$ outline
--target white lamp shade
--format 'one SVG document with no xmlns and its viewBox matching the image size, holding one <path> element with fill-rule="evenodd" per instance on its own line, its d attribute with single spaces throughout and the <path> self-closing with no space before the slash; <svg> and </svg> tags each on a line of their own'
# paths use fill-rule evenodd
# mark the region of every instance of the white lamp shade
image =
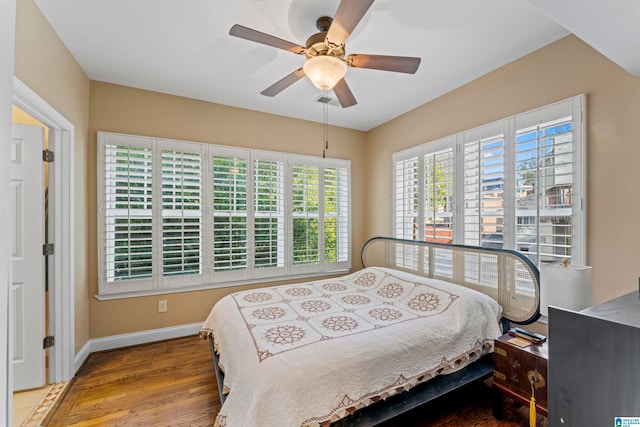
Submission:
<svg viewBox="0 0 640 427">
<path fill-rule="evenodd" d="M 337 58 L 331 56 L 321 55 L 309 59 L 304 63 L 303 68 L 305 74 L 317 88 L 324 91 L 331 89 L 345 76 L 347 70 L 347 66 L 345 62 Z"/>
<path fill-rule="evenodd" d="M 592 305 L 591 266 L 577 266 L 569 265 L 566 268 L 559 264 L 542 264 L 540 270 L 540 311 L 543 316 L 548 316 L 548 306 L 559 307 L 575 311 L 579 311 Z"/>
</svg>

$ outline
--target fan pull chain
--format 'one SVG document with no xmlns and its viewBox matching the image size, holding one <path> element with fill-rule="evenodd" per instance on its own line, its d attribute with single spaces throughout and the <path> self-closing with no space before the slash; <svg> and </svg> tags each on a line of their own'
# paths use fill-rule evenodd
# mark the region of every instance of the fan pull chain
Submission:
<svg viewBox="0 0 640 427">
<path fill-rule="evenodd" d="M 326 101 L 324 104 L 323 128 L 324 147 L 323 148 L 323 158 L 326 158 L 326 150 L 328 150 L 328 104 Z M 326 100 L 327 97 L 327 90 L 323 91 L 323 95 Z"/>
</svg>

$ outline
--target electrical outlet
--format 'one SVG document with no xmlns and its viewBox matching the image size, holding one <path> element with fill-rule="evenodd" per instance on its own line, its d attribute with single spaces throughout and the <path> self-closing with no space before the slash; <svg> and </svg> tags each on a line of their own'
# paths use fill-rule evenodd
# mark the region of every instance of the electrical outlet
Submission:
<svg viewBox="0 0 640 427">
<path fill-rule="evenodd" d="M 158 312 L 163 313 L 168 311 L 168 309 L 167 300 L 159 300 L 158 303 Z"/>
</svg>

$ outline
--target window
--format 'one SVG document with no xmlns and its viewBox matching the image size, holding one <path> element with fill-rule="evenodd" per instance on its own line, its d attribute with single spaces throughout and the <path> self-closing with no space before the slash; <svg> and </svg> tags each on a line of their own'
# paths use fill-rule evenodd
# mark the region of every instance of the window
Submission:
<svg viewBox="0 0 640 427">
<path fill-rule="evenodd" d="M 202 188 L 201 176 L 202 172 L 201 154 L 170 149 L 161 149 L 161 184 L 162 188 L 161 231 L 162 275 L 166 277 L 192 275 L 201 275 L 203 271 L 202 256 Z M 148 215 L 153 216 L 151 208 Z"/>
<path fill-rule="evenodd" d="M 152 151 L 150 145 L 140 141 L 136 146 L 128 145 L 112 145 L 104 147 L 103 162 L 103 209 L 101 217 L 103 221 L 103 253 L 102 274 L 105 280 L 117 284 L 113 288 L 116 292 L 128 283 L 136 283 L 131 287 L 135 290 L 143 289 L 150 284 L 153 273 L 153 221 L 152 208 L 153 204 L 152 189 Z"/>
<path fill-rule="evenodd" d="M 428 241 L 452 243 L 453 207 L 454 191 L 454 155 L 452 147 L 424 154 L 424 202 L 425 206 L 424 213 L 424 239 Z"/>
<path fill-rule="evenodd" d="M 270 278 L 311 275 L 350 270 L 350 161 L 235 148 L 99 132 L 99 290 L 101 295 L 164 292 L 170 290 L 235 285 Z"/>
<path fill-rule="evenodd" d="M 348 170 L 341 166 L 339 160 L 297 156 L 292 158 L 292 207 L 293 271 L 302 272 L 316 269 L 323 264 L 348 265 L 351 247 L 349 236 L 350 220 L 349 193 L 341 190 L 348 186 L 349 176 Z"/>
<path fill-rule="evenodd" d="M 320 198 L 319 189 L 319 167 L 312 163 L 294 162 L 292 166 L 292 197 L 293 219 L 293 265 L 298 266 L 318 264 L 320 252 L 319 243 Z"/>
<path fill-rule="evenodd" d="M 576 97 L 394 154 L 394 224 L 396 237 L 430 241 L 436 241 L 517 250 L 527 255 L 534 263 L 557 262 L 565 258 L 578 265 L 585 262 L 584 161 L 583 123 L 582 119 L 583 97 Z"/>
<path fill-rule="evenodd" d="M 285 167 L 283 157 L 271 157 L 255 158 L 254 163 L 254 252 L 256 272 L 262 276 L 273 275 L 284 275 L 285 257 L 285 204 L 284 171 Z"/>
<path fill-rule="evenodd" d="M 349 194 L 341 189 L 348 185 L 349 179 L 348 170 L 340 166 L 338 162 L 332 165 L 332 160 L 326 160 L 326 164 L 324 170 L 324 184 L 323 188 L 324 192 L 323 197 L 324 205 L 323 209 L 324 223 L 324 262 L 337 263 L 343 264 L 348 262 L 351 250 L 349 237 L 350 219 L 350 213 Z"/>
<path fill-rule="evenodd" d="M 505 140 L 504 135 L 501 131 L 502 126 L 492 126 L 490 129 L 484 128 L 483 135 L 478 135 L 474 132 L 467 132 L 462 136 L 463 148 L 464 196 L 463 225 L 463 244 L 498 248 L 502 248 L 504 243 L 505 205 L 504 195 L 505 175 Z"/>
<path fill-rule="evenodd" d="M 248 190 L 247 159 L 241 156 L 217 154 L 212 156 L 211 166 L 213 173 L 212 182 L 213 204 L 213 215 L 211 219 L 213 226 L 213 253 L 212 264 L 214 272 L 247 271 L 249 261 L 248 252 L 249 237 L 248 232 Z"/>
<path fill-rule="evenodd" d="M 395 237 L 403 239 L 418 240 L 423 240 L 424 236 L 418 233 L 420 225 L 419 218 L 419 211 L 421 205 L 420 178 L 420 171 L 419 156 L 422 150 L 411 150 L 395 155 L 395 171 L 394 175 L 395 187 L 395 207 L 394 211 L 395 215 Z"/>
</svg>

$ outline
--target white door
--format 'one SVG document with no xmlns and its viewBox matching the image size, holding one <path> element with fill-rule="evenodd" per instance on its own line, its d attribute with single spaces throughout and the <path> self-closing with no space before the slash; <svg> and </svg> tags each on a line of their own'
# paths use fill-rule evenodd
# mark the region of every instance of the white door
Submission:
<svg viewBox="0 0 640 427">
<path fill-rule="evenodd" d="M 13 123 L 12 128 L 11 157 L 11 205 L 13 221 L 13 264 L 12 302 L 13 312 L 12 322 L 14 390 L 18 390 L 41 387 L 45 384 L 45 357 L 43 348 L 45 308 L 44 259 L 42 252 L 44 240 L 44 192 L 42 152 L 44 141 L 44 128 Z"/>
</svg>

